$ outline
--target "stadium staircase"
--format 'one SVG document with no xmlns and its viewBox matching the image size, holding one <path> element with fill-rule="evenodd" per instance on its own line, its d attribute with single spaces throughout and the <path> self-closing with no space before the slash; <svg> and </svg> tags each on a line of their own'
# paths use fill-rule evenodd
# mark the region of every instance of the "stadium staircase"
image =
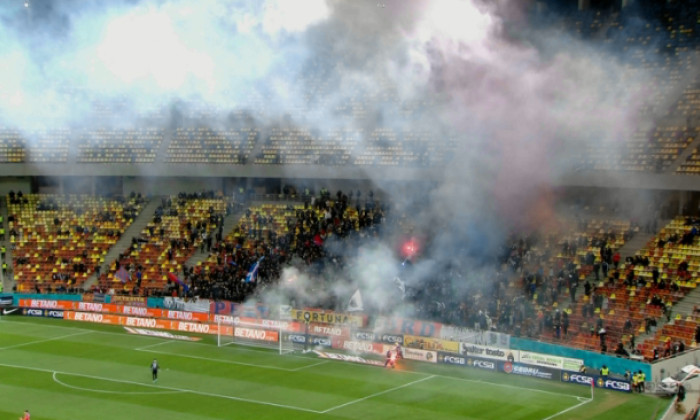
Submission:
<svg viewBox="0 0 700 420">
<path fill-rule="evenodd" d="M 694 137 L 695 137 L 694 141 L 687 146 L 678 156 L 676 160 L 669 166 L 668 171 L 675 172 L 681 165 L 687 161 L 688 157 L 692 155 L 695 150 L 700 146 L 700 130 L 696 130 Z"/>
<path fill-rule="evenodd" d="M 2 292 L 10 292 L 14 284 L 11 271 L 12 263 L 12 251 L 10 245 L 9 238 L 7 198 L 5 197 L 0 197 L 0 215 L 2 216 L 3 224 L 6 233 L 4 238 L 0 238 L 0 245 L 5 246 L 6 248 L 6 252 L 5 259 L 0 258 L 0 281 L 2 284 Z M 1 267 L 3 262 L 7 262 L 8 270 L 7 274 L 2 272 Z"/>
<path fill-rule="evenodd" d="M 101 273 L 105 273 L 109 271 L 110 264 L 117 259 L 121 251 L 130 247 L 132 239 L 132 237 L 137 237 L 147 226 L 152 220 L 156 210 L 161 203 L 160 197 L 150 197 L 145 205 L 137 217 L 125 231 L 121 237 L 117 242 L 108 252 L 105 256 L 101 266 Z M 86 280 L 84 288 L 88 290 L 99 281 L 97 277 L 94 273 Z"/>
<path fill-rule="evenodd" d="M 226 237 L 226 234 L 233 230 L 243 215 L 245 214 L 246 206 L 242 206 L 232 211 L 229 215 L 224 218 L 223 231 L 224 237 Z M 198 265 L 203 264 L 205 260 L 209 257 L 210 253 L 206 251 L 201 252 L 198 248 L 189 260 L 185 263 L 189 267 L 194 267 Z M 255 203 L 250 204 L 254 205 Z"/>
<path fill-rule="evenodd" d="M 161 163 L 167 163 L 168 151 L 171 143 L 174 136 L 174 130 L 172 127 L 168 127 L 165 131 L 163 135 L 163 140 L 160 145 L 156 153 L 156 162 Z"/>
<path fill-rule="evenodd" d="M 654 238 L 659 232 L 648 233 L 640 230 L 628 241 L 617 251 L 620 253 L 621 259 L 621 263 L 625 261 L 627 257 L 634 257 L 638 251 L 642 250 L 650 240 Z M 657 226 L 663 227 L 667 225 L 671 220 L 660 220 Z"/>
</svg>

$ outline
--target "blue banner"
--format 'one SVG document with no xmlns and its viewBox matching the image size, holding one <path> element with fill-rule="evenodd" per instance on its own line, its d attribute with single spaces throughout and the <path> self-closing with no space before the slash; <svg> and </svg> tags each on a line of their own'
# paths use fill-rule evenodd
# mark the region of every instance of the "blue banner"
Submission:
<svg viewBox="0 0 700 420">
<path fill-rule="evenodd" d="M 582 385 L 591 386 L 591 382 L 594 382 L 595 387 L 613 390 L 623 392 L 631 392 L 632 388 L 629 381 L 611 378 L 605 378 L 599 375 L 586 374 L 575 372 L 561 372 L 561 382 L 573 383 Z"/>
<path fill-rule="evenodd" d="M 497 366 L 496 361 L 492 359 L 487 359 L 463 355 L 457 355 L 453 353 L 443 352 L 438 352 L 438 356 L 437 359 L 438 363 L 481 369 L 495 371 Z"/>
<path fill-rule="evenodd" d="M 526 365 L 518 363 L 508 362 L 498 362 L 498 370 L 505 373 L 533 377 L 541 379 L 554 380 L 559 380 L 559 375 L 560 371 L 556 369 Z"/>
<path fill-rule="evenodd" d="M 511 347 L 515 349 L 541 353 L 571 358 L 582 359 L 585 366 L 599 369 L 605 364 L 611 371 L 620 375 L 626 371 L 636 372 L 640 370 L 646 375 L 647 380 L 652 380 L 652 370 L 650 364 L 625 358 L 602 354 L 590 351 L 562 346 L 555 344 L 535 341 L 518 337 L 511 337 Z"/>
</svg>

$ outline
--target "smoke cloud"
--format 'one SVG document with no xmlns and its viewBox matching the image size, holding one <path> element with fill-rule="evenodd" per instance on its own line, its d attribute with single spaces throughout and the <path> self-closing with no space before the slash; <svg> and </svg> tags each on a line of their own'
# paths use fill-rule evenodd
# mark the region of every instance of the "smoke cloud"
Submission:
<svg viewBox="0 0 700 420">
<path fill-rule="evenodd" d="M 404 138 L 410 132 L 436 167 L 432 181 L 398 188 L 365 173 L 392 205 L 392 217 L 406 216 L 429 243 L 421 263 L 412 269 L 409 283 L 417 285 L 445 267 L 472 267 L 489 263 L 514 229 L 533 229 L 548 212 L 548 188 L 559 177 L 575 169 L 586 151 L 602 146 L 613 150 L 643 124 L 653 119 L 645 105 L 650 93 L 666 98 L 666 92 L 650 91 L 655 76 L 636 65 L 626 54 L 578 39 L 569 32 L 533 20 L 529 9 L 503 1 L 457 0 L 247 1 L 179 0 L 102 2 L 78 0 L 1 2 L 0 15 L 0 124 L 30 132 L 35 126 L 85 128 L 95 124 L 136 125 L 147 115 L 164 115 L 173 103 L 216 110 L 223 118 L 231 111 L 246 111 L 261 125 L 280 123 L 311 130 L 321 143 L 336 129 L 354 133 L 348 150 L 358 156 L 377 143 L 377 130 L 389 130 Z M 355 286 L 367 289 L 380 301 L 395 299 L 377 291 L 379 283 L 393 282 L 402 259 L 391 249 L 400 232 L 389 232 L 357 255 L 344 273 L 333 273 L 339 293 L 348 297 Z M 303 273 L 286 271 L 282 284 L 300 284 L 299 291 L 312 289 Z M 106 104 L 119 112 L 96 119 L 95 104 Z"/>
</svg>

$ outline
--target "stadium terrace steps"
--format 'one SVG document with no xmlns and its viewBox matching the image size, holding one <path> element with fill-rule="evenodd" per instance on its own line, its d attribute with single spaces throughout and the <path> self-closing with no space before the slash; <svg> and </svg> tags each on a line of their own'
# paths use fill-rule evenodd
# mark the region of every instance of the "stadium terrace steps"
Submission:
<svg viewBox="0 0 700 420">
<path fill-rule="evenodd" d="M 234 211 L 230 214 L 224 218 L 223 231 L 225 237 L 235 228 L 241 218 L 245 213 L 246 207 L 242 205 L 238 210 Z M 204 263 L 207 259 L 211 253 L 205 251 L 205 252 L 196 251 L 191 258 L 187 260 L 186 264 L 188 267 L 192 267 L 196 266 L 200 263 Z M 250 204 L 255 205 L 256 203 Z"/>
<path fill-rule="evenodd" d="M 160 144 L 158 149 L 156 153 L 156 159 L 155 157 L 156 162 L 161 163 L 165 162 L 166 158 L 168 154 L 168 149 L 171 143 L 174 136 L 174 130 L 171 128 L 166 128 L 163 135 L 163 140 Z"/>
<path fill-rule="evenodd" d="M 3 291 L 7 292 L 11 291 L 13 284 L 12 276 L 9 272 L 6 274 L 2 272 L 1 267 L 3 262 L 7 263 L 8 267 L 12 267 L 12 252 L 10 247 L 8 228 L 7 229 L 8 221 L 7 197 L 2 196 L 0 199 L 0 216 L 2 216 L 3 223 L 1 224 L 5 227 L 6 234 L 4 238 L 0 238 L 0 245 L 4 245 L 6 248 L 6 255 L 4 261 L 0 256 L 0 282 L 2 282 L 3 287 Z"/>
<path fill-rule="evenodd" d="M 700 288 L 695 288 L 676 304 L 673 308 L 673 315 L 681 315 L 682 318 L 693 315 L 694 309 L 696 307 L 700 308 Z"/>
<path fill-rule="evenodd" d="M 675 161 L 673 161 L 669 167 L 669 171 L 674 172 L 678 172 L 682 166 L 700 145 L 700 130 L 696 129 L 694 135 L 695 138 L 693 142 L 688 145 L 678 156 Z"/>
<path fill-rule="evenodd" d="M 116 260 L 119 255 L 124 249 L 128 249 L 131 243 L 132 237 L 139 236 L 140 233 L 152 219 L 156 209 L 160 203 L 160 197 L 151 197 L 146 199 L 147 201 L 140 213 L 117 242 L 110 249 L 104 258 L 101 268 L 101 273 L 107 273 L 112 262 Z M 84 285 L 86 290 L 98 283 L 98 277 L 93 272 Z"/>
<path fill-rule="evenodd" d="M 657 232 L 651 233 L 647 233 L 640 230 L 628 241 L 624 245 L 618 249 L 621 257 L 621 261 L 625 261 L 627 257 L 634 257 L 639 250 L 643 249 L 650 240 L 654 238 Z M 664 221 L 659 221 L 658 226 L 665 226 L 671 221 L 667 220 L 662 220 Z"/>
</svg>

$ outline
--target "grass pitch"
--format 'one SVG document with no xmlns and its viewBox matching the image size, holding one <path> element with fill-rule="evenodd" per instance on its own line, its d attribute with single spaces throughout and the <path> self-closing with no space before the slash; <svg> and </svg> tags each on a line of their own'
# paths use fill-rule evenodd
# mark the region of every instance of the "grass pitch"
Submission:
<svg viewBox="0 0 700 420">
<path fill-rule="evenodd" d="M 650 396 L 625 394 L 596 389 L 593 400 L 587 387 L 456 367 L 406 362 L 394 370 L 320 359 L 310 355 L 279 355 L 273 351 L 236 346 L 218 347 L 210 336 L 199 342 L 181 342 L 128 334 L 121 328 L 36 318 L 3 317 L 0 323 L 0 418 L 15 419 L 27 408 L 35 420 L 110 419 L 162 419 L 175 420 L 214 419 L 510 419 L 603 419 L 620 420 L 658 419 L 670 401 Z M 153 383 L 149 366 L 154 357 L 161 365 L 159 380 Z"/>
</svg>

